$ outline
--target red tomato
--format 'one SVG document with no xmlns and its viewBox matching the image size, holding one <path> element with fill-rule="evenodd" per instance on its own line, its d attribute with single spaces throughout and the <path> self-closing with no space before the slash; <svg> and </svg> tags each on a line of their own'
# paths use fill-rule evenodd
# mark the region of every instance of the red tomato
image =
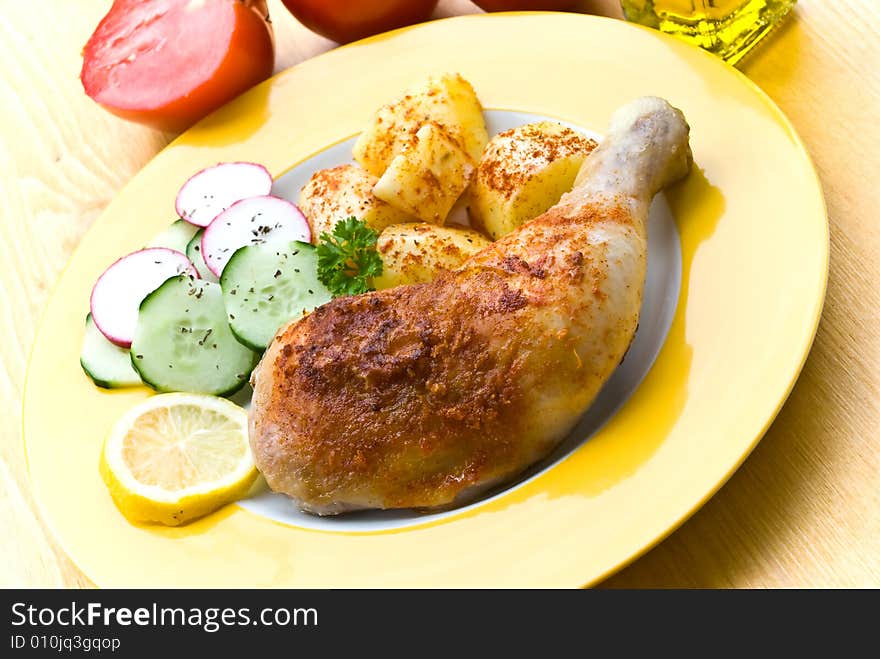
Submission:
<svg viewBox="0 0 880 659">
<path fill-rule="evenodd" d="M 272 74 L 274 63 L 274 45 L 264 0 L 211 0 L 199 3 L 188 0 L 115 0 L 110 10 L 97 27 L 84 48 L 81 81 L 87 94 L 115 115 L 168 131 L 180 131 Z"/>
<path fill-rule="evenodd" d="M 309 29 L 339 43 L 347 43 L 378 33 L 427 20 L 437 4 L 437 0 L 282 0 L 285 5 L 295 17 Z"/>
<path fill-rule="evenodd" d="M 577 0 L 474 0 L 472 1 L 487 12 L 528 10 L 551 10 L 556 11 L 569 9 L 576 4 Z"/>
</svg>

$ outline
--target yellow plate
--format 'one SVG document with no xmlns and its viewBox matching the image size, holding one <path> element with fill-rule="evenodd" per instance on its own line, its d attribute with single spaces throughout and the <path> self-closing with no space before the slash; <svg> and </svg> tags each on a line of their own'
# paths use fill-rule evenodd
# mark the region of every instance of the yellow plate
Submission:
<svg viewBox="0 0 880 659">
<path fill-rule="evenodd" d="M 828 229 L 819 181 L 800 140 L 776 106 L 741 74 L 708 54 L 646 29 L 613 20 L 567 14 L 509 14 L 448 19 L 398 31 L 330 52 L 276 76 L 183 135 L 145 167 L 112 202 L 78 248 L 47 307 L 31 360 L 24 399 L 24 435 L 33 489 L 48 524 L 76 564 L 98 585 L 449 586 L 574 586 L 596 582 L 644 552 L 688 517 L 724 483 L 756 444 L 786 398 L 807 355 L 821 311 L 827 272 Z M 564 460 L 518 488 L 461 512 L 411 528 L 362 533 L 340 533 L 282 525 L 233 505 L 190 526 L 173 529 L 129 525 L 115 509 L 97 471 L 100 446 L 114 419 L 149 392 L 142 390 L 108 393 L 95 389 L 79 369 L 78 354 L 90 288 L 102 269 L 121 254 L 140 246 L 167 224 L 177 187 L 196 169 L 224 160 L 262 161 L 277 176 L 315 152 L 357 133 L 372 111 L 424 74 L 457 70 L 473 83 L 485 106 L 545 114 L 601 131 L 614 108 L 645 93 L 662 96 L 683 109 L 690 123 L 698 172 L 667 195 L 680 235 L 683 265 L 680 295 L 669 335 L 647 377 L 610 422 Z"/>
</svg>

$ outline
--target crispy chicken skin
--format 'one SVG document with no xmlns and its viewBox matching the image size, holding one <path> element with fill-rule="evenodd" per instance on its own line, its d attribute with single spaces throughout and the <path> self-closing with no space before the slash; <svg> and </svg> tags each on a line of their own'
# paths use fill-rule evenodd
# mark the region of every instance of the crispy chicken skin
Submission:
<svg viewBox="0 0 880 659">
<path fill-rule="evenodd" d="M 366 508 L 430 508 L 458 504 L 490 486 L 511 478 L 547 454 L 572 428 L 624 356 L 637 326 L 646 269 L 646 219 L 651 199 L 661 188 L 685 176 L 691 164 L 687 125 L 682 114 L 662 99 L 645 97 L 616 111 L 605 141 L 586 159 L 574 188 L 556 206 L 475 255 L 460 268 L 429 283 L 404 286 L 332 301 L 280 330 L 253 376 L 254 392 L 249 434 L 256 463 L 272 489 L 290 495 L 303 510 L 325 515 Z"/>
</svg>

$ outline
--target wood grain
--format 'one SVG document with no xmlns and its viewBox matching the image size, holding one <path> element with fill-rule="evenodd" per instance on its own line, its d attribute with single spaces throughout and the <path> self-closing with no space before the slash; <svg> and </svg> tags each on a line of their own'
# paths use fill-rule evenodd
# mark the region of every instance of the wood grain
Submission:
<svg viewBox="0 0 880 659">
<path fill-rule="evenodd" d="M 880 167 L 880 6 L 873 0 L 853 0 L 847 3 L 801 0 L 792 18 L 739 67 L 778 103 L 795 125 L 814 158 L 824 186 L 831 223 L 832 262 L 825 311 L 811 356 L 785 408 L 748 461 L 706 506 L 663 543 L 604 584 L 610 587 L 795 587 L 880 586 L 880 370 L 880 221 L 880 188 L 871 180 Z M 170 136 L 108 116 L 83 95 L 78 79 L 80 49 L 110 2 L 46 0 L 40 3 L 0 0 L 0 264 L 0 401 L 0 585 L 89 586 L 89 582 L 61 552 L 42 523 L 29 491 L 20 434 L 20 408 L 26 361 L 42 306 L 79 239 L 120 187 L 170 140 Z M 305 30 L 274 0 L 270 0 L 278 46 L 278 71 L 333 47 L 332 43 Z M 619 4 L 610 0 L 584 0 L 578 10 L 620 17 Z M 440 0 L 437 17 L 478 11 L 468 0 Z"/>
</svg>

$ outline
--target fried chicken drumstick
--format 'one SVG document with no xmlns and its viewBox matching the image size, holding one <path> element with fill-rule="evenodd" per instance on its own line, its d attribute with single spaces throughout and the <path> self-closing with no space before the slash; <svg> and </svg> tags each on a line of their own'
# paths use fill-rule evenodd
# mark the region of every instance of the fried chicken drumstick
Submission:
<svg viewBox="0 0 880 659">
<path fill-rule="evenodd" d="M 651 200 L 660 189 L 686 175 L 691 164 L 687 124 L 681 112 L 661 99 L 646 96 L 616 111 L 604 141 L 585 161 L 573 189 L 557 205 L 481 251 L 460 268 L 433 281 L 337 299 L 281 329 L 255 372 L 250 434 L 255 461 L 273 490 L 289 495 L 302 509 L 322 515 L 369 508 L 432 508 L 458 504 L 514 476 L 549 453 L 572 429 L 624 356 L 637 328 L 646 269 L 646 221 Z"/>
</svg>

